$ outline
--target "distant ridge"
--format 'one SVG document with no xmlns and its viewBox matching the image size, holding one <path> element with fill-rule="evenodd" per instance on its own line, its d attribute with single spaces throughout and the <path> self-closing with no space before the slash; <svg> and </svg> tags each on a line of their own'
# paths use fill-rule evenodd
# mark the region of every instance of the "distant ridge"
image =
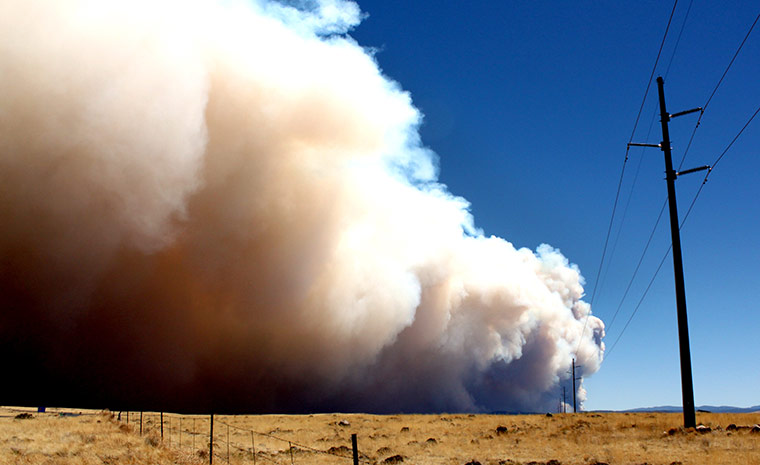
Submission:
<svg viewBox="0 0 760 465">
<path fill-rule="evenodd" d="M 760 405 L 753 406 L 744 408 L 731 406 L 716 406 L 705 405 L 697 407 L 697 410 L 715 413 L 751 413 L 760 412 Z M 622 412 L 661 412 L 665 413 L 678 412 L 682 412 L 682 407 L 678 406 L 659 406 L 655 407 L 650 407 L 622 410 Z"/>
<path fill-rule="evenodd" d="M 603 409 L 587 411 L 582 411 L 585 413 L 591 412 L 596 413 L 640 413 L 644 412 L 663 413 L 673 413 L 682 412 L 682 407 L 678 406 L 656 406 L 654 407 L 646 407 L 623 410 L 611 410 Z M 716 413 L 760 413 L 760 405 L 753 406 L 744 408 L 731 406 L 719 406 L 703 405 L 697 407 L 697 411 Z M 547 412 L 513 411 L 492 411 L 488 414 L 499 415 L 519 415 L 542 414 Z"/>
</svg>

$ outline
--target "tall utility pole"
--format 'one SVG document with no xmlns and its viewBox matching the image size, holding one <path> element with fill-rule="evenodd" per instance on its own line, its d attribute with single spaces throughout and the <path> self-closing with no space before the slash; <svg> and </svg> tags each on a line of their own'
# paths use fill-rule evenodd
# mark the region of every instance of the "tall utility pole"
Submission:
<svg viewBox="0 0 760 465">
<path fill-rule="evenodd" d="M 684 428 L 696 426 L 694 401 L 687 314 L 684 278 L 680 238 L 680 228 L 677 210 L 675 183 L 677 175 L 672 166 L 671 147 L 668 124 L 670 120 L 670 116 L 666 109 L 664 93 L 664 81 L 662 77 L 657 77 L 663 141 L 661 149 L 664 153 L 672 240 L 672 252 L 674 267 L 680 358 Z"/>
<path fill-rule="evenodd" d="M 572 369 L 573 391 L 573 413 L 577 413 L 576 392 L 576 380 L 579 378 L 576 378 L 575 371 L 576 365 L 575 363 L 576 361 L 573 357 L 572 364 Z"/>
<path fill-rule="evenodd" d="M 669 114 L 666 109 L 664 93 L 664 81 L 662 77 L 657 78 L 663 142 L 659 145 L 630 143 L 629 146 L 659 147 L 664 153 L 670 220 L 675 281 L 679 343 L 684 427 L 696 427 L 689 339 L 684 278 L 676 197 L 675 180 L 680 175 L 711 168 L 707 166 L 677 172 L 673 169 L 671 151 L 671 145 L 668 124 L 671 118 L 695 112 L 702 111 L 702 107 L 673 114 Z"/>
</svg>

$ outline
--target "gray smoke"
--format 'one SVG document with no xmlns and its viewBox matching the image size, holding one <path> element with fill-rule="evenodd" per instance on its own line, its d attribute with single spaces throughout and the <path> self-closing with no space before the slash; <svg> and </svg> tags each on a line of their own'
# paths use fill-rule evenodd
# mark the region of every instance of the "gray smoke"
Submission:
<svg viewBox="0 0 760 465">
<path fill-rule="evenodd" d="M 372 55 L 345 34 L 362 19 L 358 6 L 345 0 L 320 0 L 296 5 L 228 0 L 110 0 L 0 0 L 0 305 L 0 345 L 19 370 L 32 363 L 45 379 L 60 379 L 69 390 L 116 402 L 172 402 L 184 409 L 199 403 L 257 411 L 354 410 L 376 411 L 543 410 L 555 407 L 559 382 L 566 381 L 574 355 L 585 376 L 599 370 L 603 352 L 603 325 L 583 299 L 583 280 L 578 269 L 548 244 L 533 252 L 476 230 L 466 202 L 436 182 L 435 155 L 422 145 L 417 131 L 422 117 L 400 86 L 382 74 Z M 30 388 L 35 401 L 43 394 L 21 383 L 15 396 Z"/>
</svg>

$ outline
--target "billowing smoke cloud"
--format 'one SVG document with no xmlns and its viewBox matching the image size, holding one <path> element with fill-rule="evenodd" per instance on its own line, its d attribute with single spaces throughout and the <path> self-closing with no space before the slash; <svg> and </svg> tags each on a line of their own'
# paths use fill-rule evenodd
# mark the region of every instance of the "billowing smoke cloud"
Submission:
<svg viewBox="0 0 760 465">
<path fill-rule="evenodd" d="M 174 409 L 268 411 L 359 410 L 369 411 L 542 410 L 556 407 L 559 382 L 567 382 L 573 355 L 586 375 L 598 370 L 603 355 L 603 322 L 590 314 L 579 269 L 546 244 L 533 253 L 475 229 L 466 201 L 436 182 L 435 157 L 419 140 L 420 115 L 399 85 L 382 75 L 372 55 L 345 34 L 362 19 L 358 5 L 340 0 L 284 4 L 225 0 L 59 0 L 0 0 L 0 349 L 13 382 L 4 383 L 4 402 L 112 404 Z"/>
</svg>

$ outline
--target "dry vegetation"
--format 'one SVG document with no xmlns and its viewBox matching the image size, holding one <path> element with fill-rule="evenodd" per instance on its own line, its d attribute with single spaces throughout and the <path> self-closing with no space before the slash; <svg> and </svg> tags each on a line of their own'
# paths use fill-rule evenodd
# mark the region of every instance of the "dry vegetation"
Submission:
<svg viewBox="0 0 760 465">
<path fill-rule="evenodd" d="M 760 423 L 760 414 L 724 414 L 698 413 L 697 421 L 711 428 L 708 432 L 685 431 L 679 427 L 681 414 L 625 413 L 546 415 L 398 415 L 388 416 L 332 414 L 295 416 L 215 416 L 214 463 L 227 464 L 228 452 L 232 464 L 252 463 L 252 439 L 255 443 L 257 464 L 351 464 L 351 433 L 357 433 L 362 463 L 447 464 L 465 465 L 474 461 L 483 465 L 530 464 L 684 464 L 760 464 L 760 433 L 743 427 Z M 16 416 L 24 414 L 23 409 L 0 407 L 0 464 L 193 464 L 208 463 L 208 417 L 164 414 L 164 441 L 160 436 L 159 414 L 144 414 L 142 437 L 140 433 L 139 413 L 132 412 L 127 426 L 126 416 L 105 412 L 53 410 L 41 415 L 28 408 L 25 420 Z"/>
</svg>

